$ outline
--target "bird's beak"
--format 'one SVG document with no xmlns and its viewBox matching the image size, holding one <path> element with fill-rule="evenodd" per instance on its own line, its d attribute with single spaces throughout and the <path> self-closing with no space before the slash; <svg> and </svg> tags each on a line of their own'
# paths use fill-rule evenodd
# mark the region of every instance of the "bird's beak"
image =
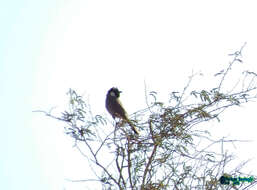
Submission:
<svg viewBox="0 0 257 190">
<path fill-rule="evenodd" d="M 119 93 L 122 93 L 122 91 L 119 91 Z"/>
</svg>

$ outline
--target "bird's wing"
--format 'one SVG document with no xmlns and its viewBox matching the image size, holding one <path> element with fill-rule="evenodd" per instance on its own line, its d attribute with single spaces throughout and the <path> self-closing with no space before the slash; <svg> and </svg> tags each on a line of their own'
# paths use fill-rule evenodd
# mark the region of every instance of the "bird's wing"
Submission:
<svg viewBox="0 0 257 190">
<path fill-rule="evenodd" d="M 127 114 L 125 110 L 122 105 L 122 104 L 118 98 L 115 105 L 112 106 L 115 106 L 115 113 L 117 116 L 118 117 L 123 119 L 126 120 L 128 119 Z"/>
</svg>

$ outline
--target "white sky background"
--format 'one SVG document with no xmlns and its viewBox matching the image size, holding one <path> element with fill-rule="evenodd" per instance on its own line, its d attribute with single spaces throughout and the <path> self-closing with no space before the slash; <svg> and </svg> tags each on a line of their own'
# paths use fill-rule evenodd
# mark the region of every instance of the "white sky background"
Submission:
<svg viewBox="0 0 257 190">
<path fill-rule="evenodd" d="M 256 25 L 257 13 L 254 1 L 203 1 L 143 1 L 139 0 L 123 1 L 99 1 L 65 0 L 53 1 L 11 0 L 0 3 L 0 51 L 1 119 L 0 147 L 2 153 L 0 157 L 0 188 L 9 190 L 23 189 L 30 190 L 83 189 L 87 184 L 80 184 L 68 183 L 64 179 L 84 179 L 88 172 L 85 161 L 73 147 L 72 141 L 63 134 L 61 124 L 31 111 L 36 109 L 48 110 L 54 106 L 61 109 L 66 101 L 66 93 L 69 88 L 73 88 L 90 99 L 91 106 L 94 113 L 107 115 L 104 106 L 106 91 L 113 86 L 119 87 L 123 92 L 121 99 L 128 112 L 131 113 L 145 106 L 144 91 L 144 79 L 149 89 L 159 92 L 161 100 L 167 100 L 169 92 L 182 90 L 192 70 L 196 72 L 201 71 L 206 75 L 212 75 L 227 65 L 229 60 L 228 54 L 237 50 L 247 41 L 243 54 L 245 63 L 236 68 L 249 69 L 257 72 L 257 58 L 256 54 L 257 44 L 257 29 Z M 221 136 L 229 135 L 233 139 L 256 139 L 256 102 L 226 113 L 220 124 L 212 123 L 209 127 L 215 128 L 215 133 Z M 248 144 L 237 145 L 237 149 L 230 151 L 238 153 L 238 161 L 256 156 L 256 141 Z M 207 87 L 212 81 L 198 79 L 195 85 L 199 87 Z M 257 168 L 257 162 L 256 157 L 250 164 L 248 169 L 256 174 Z"/>
</svg>

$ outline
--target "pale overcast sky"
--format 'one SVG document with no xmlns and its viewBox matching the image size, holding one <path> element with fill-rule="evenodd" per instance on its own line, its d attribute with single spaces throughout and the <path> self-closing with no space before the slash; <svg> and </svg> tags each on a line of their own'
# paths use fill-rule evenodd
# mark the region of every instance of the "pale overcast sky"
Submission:
<svg viewBox="0 0 257 190">
<path fill-rule="evenodd" d="M 89 169 L 82 163 L 87 162 L 73 147 L 71 139 L 64 134 L 61 123 L 52 120 L 32 111 L 40 109 L 48 110 L 54 106 L 61 108 L 66 102 L 66 93 L 71 87 L 90 98 L 91 107 L 95 113 L 107 115 L 104 106 L 106 91 L 113 86 L 119 87 L 123 91 L 122 100 L 129 114 L 145 106 L 144 93 L 144 79 L 151 90 L 158 91 L 163 101 L 168 97 L 168 92 L 182 90 L 186 81 L 192 70 L 199 71 L 211 75 L 225 67 L 229 60 L 228 54 L 237 50 L 247 41 L 247 45 L 244 50 L 244 67 L 257 72 L 257 25 L 256 1 L 218 0 L 214 1 L 198 0 L 167 1 L 137 0 L 124 1 L 120 0 L 96 0 L 92 1 L 82 0 L 9 0 L 0 2 L 0 66 L 1 102 L 0 165 L 0 189 L 9 190 L 23 189 L 28 190 L 59 190 L 68 189 L 78 190 L 86 188 L 86 184 L 76 184 L 68 182 L 64 179 L 85 179 Z M 219 128 L 220 133 L 228 134 L 234 139 L 247 139 L 256 140 L 256 103 L 249 103 L 251 105 L 228 112 L 221 123 L 211 126 Z M 230 151 L 238 153 L 240 159 L 247 159 L 256 156 L 256 141 L 250 144 L 237 146 L 236 150 Z M 256 173 L 257 169 L 257 158 L 250 163 L 249 169 Z M 208 85 L 211 81 L 199 80 L 199 87 Z M 98 185 L 88 189 L 100 189 Z"/>
</svg>

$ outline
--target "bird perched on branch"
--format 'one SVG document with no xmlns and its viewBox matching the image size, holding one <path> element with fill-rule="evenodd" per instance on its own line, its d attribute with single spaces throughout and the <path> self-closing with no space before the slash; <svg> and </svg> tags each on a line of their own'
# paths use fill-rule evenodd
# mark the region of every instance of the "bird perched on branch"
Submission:
<svg viewBox="0 0 257 190">
<path fill-rule="evenodd" d="M 113 119 L 118 118 L 122 119 L 123 120 L 128 123 L 134 132 L 138 135 L 139 133 L 136 128 L 134 124 L 129 120 L 126 112 L 121 103 L 119 99 L 121 91 L 120 92 L 117 88 L 113 87 L 108 92 L 106 98 L 106 108 L 113 118 Z"/>
</svg>

